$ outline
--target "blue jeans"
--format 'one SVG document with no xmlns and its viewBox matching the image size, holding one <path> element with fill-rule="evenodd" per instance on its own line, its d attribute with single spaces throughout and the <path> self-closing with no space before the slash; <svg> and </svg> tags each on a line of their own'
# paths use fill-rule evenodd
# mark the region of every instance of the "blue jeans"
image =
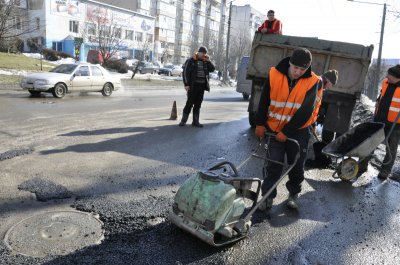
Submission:
<svg viewBox="0 0 400 265">
<path fill-rule="evenodd" d="M 301 184 L 304 180 L 304 165 L 307 155 L 309 136 L 309 128 L 297 130 L 295 135 L 291 138 L 298 141 L 300 148 L 300 156 L 295 165 L 288 173 L 289 179 L 286 184 L 288 191 L 292 194 L 298 194 L 301 190 Z M 267 155 L 270 159 L 281 162 L 285 162 L 285 154 L 286 156 L 286 161 L 288 164 L 292 164 L 297 154 L 298 150 L 296 144 L 290 141 L 287 141 L 283 143 L 275 140 L 275 138 L 271 138 L 268 147 L 268 153 Z M 281 176 L 283 170 L 283 166 L 273 162 L 267 161 L 264 166 L 264 180 L 262 184 L 262 195 L 266 194 L 269 189 L 278 181 Z M 269 198 L 276 198 L 277 192 L 275 188 L 269 196 Z"/>
</svg>

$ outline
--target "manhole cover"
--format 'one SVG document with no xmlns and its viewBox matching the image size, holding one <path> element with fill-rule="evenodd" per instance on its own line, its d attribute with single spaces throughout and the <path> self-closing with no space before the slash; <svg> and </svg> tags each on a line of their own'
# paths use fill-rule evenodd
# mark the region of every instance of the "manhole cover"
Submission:
<svg viewBox="0 0 400 265">
<path fill-rule="evenodd" d="M 99 244 L 103 238 L 102 222 L 93 214 L 76 211 L 55 211 L 40 214 L 24 219 L 12 226 L 7 232 L 4 240 L 6 245 L 10 250 L 15 251 L 23 255 L 35 257 L 42 257 L 52 255 L 64 255 L 87 246 Z"/>
</svg>

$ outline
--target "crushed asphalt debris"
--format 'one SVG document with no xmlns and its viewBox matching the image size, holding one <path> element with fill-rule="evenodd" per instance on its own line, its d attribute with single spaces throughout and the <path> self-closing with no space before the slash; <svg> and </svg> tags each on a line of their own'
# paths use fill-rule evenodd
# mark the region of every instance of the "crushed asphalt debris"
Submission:
<svg viewBox="0 0 400 265">
<path fill-rule="evenodd" d="M 14 158 L 15 157 L 30 154 L 33 152 L 33 148 L 23 148 L 25 149 L 20 149 L 10 150 L 0 154 L 0 161 L 1 161 Z"/>
<path fill-rule="evenodd" d="M 73 195 L 67 188 L 61 185 L 52 182 L 46 179 L 41 178 L 37 177 L 26 181 L 22 183 L 18 186 L 18 189 L 27 191 L 35 193 L 36 197 L 38 201 L 45 201 L 57 199 L 64 199 L 69 198 Z"/>
</svg>

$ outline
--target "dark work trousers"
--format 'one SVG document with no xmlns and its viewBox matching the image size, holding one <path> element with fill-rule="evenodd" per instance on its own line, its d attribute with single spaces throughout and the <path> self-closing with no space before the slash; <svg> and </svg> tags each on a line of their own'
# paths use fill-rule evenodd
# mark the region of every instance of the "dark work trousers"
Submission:
<svg viewBox="0 0 400 265">
<path fill-rule="evenodd" d="M 292 194 L 298 194 L 301 190 L 301 184 L 304 179 L 304 165 L 307 155 L 308 143 L 310 135 L 309 132 L 309 128 L 305 128 L 297 131 L 292 139 L 297 140 L 300 146 L 300 156 L 295 165 L 289 173 L 289 180 L 286 184 L 287 189 Z M 287 163 L 290 164 L 294 162 L 298 149 L 296 144 L 290 141 L 282 142 L 275 141 L 275 138 L 271 138 L 268 147 L 268 157 L 273 160 L 283 162 L 285 161 L 285 154 Z M 283 171 L 283 166 L 267 160 L 264 167 L 264 180 L 262 184 L 262 195 L 266 194 L 269 189 L 278 181 Z M 275 198 L 277 194 L 276 188 L 269 196 L 269 198 Z"/>
<path fill-rule="evenodd" d="M 206 89 L 206 84 L 200 83 L 195 83 L 194 87 L 191 86 L 187 94 L 187 99 L 186 104 L 183 111 L 184 113 L 189 115 L 191 111 L 191 110 L 193 106 L 193 113 L 195 114 L 199 114 L 204 95 L 205 87 Z"/>
</svg>

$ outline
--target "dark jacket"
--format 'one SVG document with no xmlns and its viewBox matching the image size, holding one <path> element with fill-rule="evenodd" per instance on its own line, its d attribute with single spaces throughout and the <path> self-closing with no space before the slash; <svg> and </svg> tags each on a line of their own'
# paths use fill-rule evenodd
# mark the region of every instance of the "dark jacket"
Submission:
<svg viewBox="0 0 400 265">
<path fill-rule="evenodd" d="M 314 110 L 314 105 L 318 89 L 322 89 L 322 82 L 317 82 L 314 87 L 309 90 L 306 94 L 302 105 L 296 112 L 293 116 L 291 120 L 283 127 L 282 131 L 286 136 L 291 137 L 295 134 L 297 130 L 304 126 L 310 118 Z M 261 95 L 256 118 L 256 125 L 266 126 L 266 119 L 270 103 L 270 80 L 268 75 L 265 81 Z M 276 68 L 277 70 L 288 77 L 289 87 L 291 87 L 290 82 L 291 82 L 288 76 L 289 63 L 290 57 L 287 57 L 279 62 Z M 305 73 L 301 78 L 306 78 L 311 77 L 311 65 Z M 292 83 L 292 87 L 294 87 L 293 81 L 298 81 L 293 79 Z"/>
<path fill-rule="evenodd" d="M 183 66 L 183 82 L 185 86 L 187 86 L 194 87 L 195 79 L 196 81 L 197 69 L 197 57 L 196 55 L 191 58 L 187 59 L 184 65 Z M 207 91 L 210 91 L 209 80 L 209 73 L 214 71 L 215 69 L 214 65 L 209 61 L 204 62 L 204 70 L 206 78 Z"/>
<path fill-rule="evenodd" d="M 389 83 L 386 92 L 383 96 L 381 95 L 380 94 L 377 100 L 378 104 L 378 108 L 376 112 L 374 117 L 374 121 L 378 122 L 382 122 L 386 124 L 388 125 L 386 126 L 390 126 L 394 123 L 389 122 L 388 119 L 388 115 L 393 96 L 396 90 L 400 88 L 400 82 L 393 84 Z"/>
</svg>

